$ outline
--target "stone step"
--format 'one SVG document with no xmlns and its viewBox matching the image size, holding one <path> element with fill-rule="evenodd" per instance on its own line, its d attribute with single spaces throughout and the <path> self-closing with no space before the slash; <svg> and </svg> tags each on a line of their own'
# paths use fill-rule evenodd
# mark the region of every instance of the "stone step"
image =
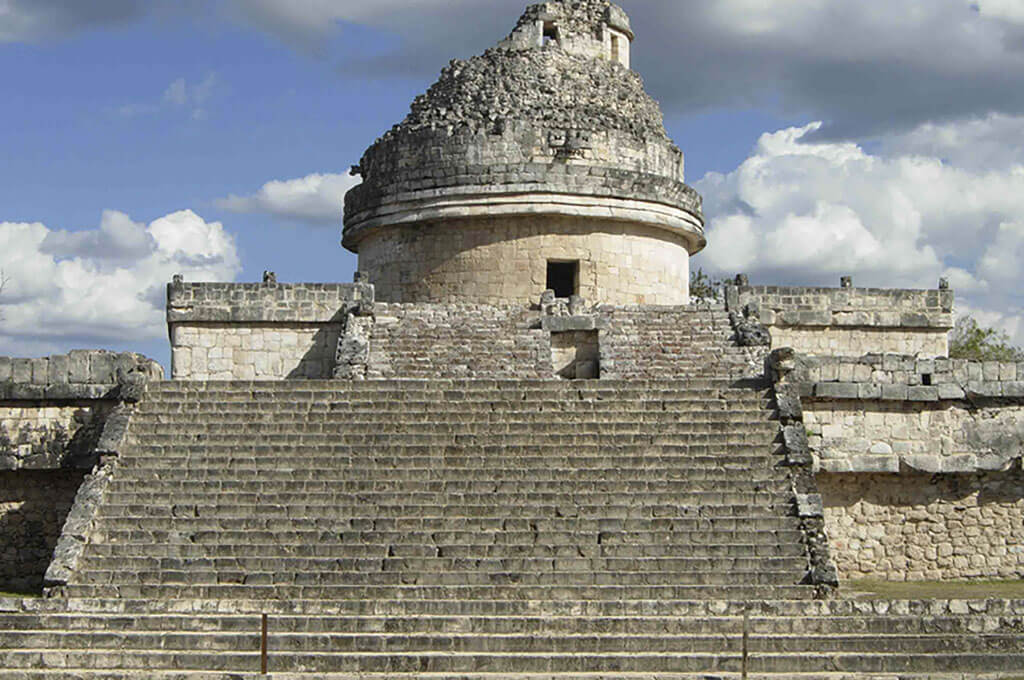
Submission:
<svg viewBox="0 0 1024 680">
<path fill-rule="evenodd" d="M 321 544 L 312 546 L 297 543 L 225 545 L 217 543 L 192 545 L 148 543 L 121 544 L 116 546 L 90 545 L 87 551 L 88 558 L 105 558 L 128 559 L 143 557 L 155 559 L 231 559 L 260 557 L 270 559 L 297 558 L 309 559 L 320 558 L 414 558 L 437 557 L 467 560 L 574 558 L 578 557 L 612 559 L 641 558 L 690 558 L 694 559 L 775 557 L 804 558 L 805 550 L 798 544 L 765 543 L 760 544 L 680 545 L 633 545 L 607 546 L 583 544 L 545 545 L 386 545 Z"/>
<path fill-rule="evenodd" d="M 440 491 L 436 492 L 404 490 L 400 484 L 392 484 L 388 491 L 366 490 L 362 491 L 337 489 L 330 484 L 309 481 L 291 482 L 252 481 L 222 483 L 219 488 L 195 484 L 184 487 L 163 487 L 157 482 L 138 484 L 132 491 L 121 491 L 125 486 L 106 492 L 105 503 L 112 505 L 128 505 L 143 497 L 153 504 L 204 504 L 209 502 L 212 492 L 223 505 L 242 504 L 250 500 L 257 503 L 285 501 L 300 496 L 303 501 L 354 505 L 363 504 L 387 507 L 411 505 L 442 508 L 447 512 L 462 506 L 476 507 L 506 503 L 518 506 L 520 511 L 532 506 L 548 507 L 572 504 L 583 507 L 602 504 L 636 507 L 652 507 L 674 505 L 695 505 L 784 502 L 791 498 L 788 482 L 724 482 L 720 484 L 692 483 L 689 490 L 665 492 L 650 491 L 639 494 L 626 489 L 615 491 L 581 491 L 573 492 L 543 491 L 506 484 L 491 492 Z"/>
<path fill-rule="evenodd" d="M 335 631 L 300 633 L 274 631 L 268 637 L 268 649 L 276 663 L 290 655 L 324 654 L 339 655 L 370 653 L 399 655 L 428 653 L 433 654 L 546 654 L 688 653 L 730 655 L 740 653 L 743 648 L 742 631 L 735 628 L 711 634 L 570 633 L 525 634 L 429 633 L 355 633 Z M 755 660 L 760 654 L 853 653 L 860 652 L 869 656 L 891 653 L 922 655 L 981 652 L 1024 655 L 1024 642 L 1018 634 L 954 635 L 857 635 L 835 633 L 827 635 L 749 635 L 747 649 Z M 166 652 L 174 650 L 236 653 L 260 650 L 259 627 L 240 632 L 142 631 L 138 630 L 73 632 L 58 630 L 8 630 L 0 638 L 0 650 L 19 651 L 38 649 L 97 652 L 103 650 L 137 651 L 160 650 Z"/>
<path fill-rule="evenodd" d="M 543 541 L 556 545 L 558 541 L 587 539 L 593 541 L 670 543 L 676 537 L 681 541 L 710 542 L 710 538 L 749 539 L 769 534 L 782 541 L 799 539 L 796 517 L 768 516 L 753 516 L 749 512 L 742 516 L 726 517 L 615 520 L 579 518 L 523 519 L 495 518 L 378 518 L 360 517 L 336 519 L 314 518 L 269 518 L 264 516 L 229 519 L 198 518 L 190 523 L 188 537 L 169 532 L 164 518 L 136 518 L 138 522 L 121 531 L 107 526 L 111 539 L 120 542 L 151 540 L 161 542 L 222 540 L 226 542 L 267 541 L 274 538 L 300 542 L 316 542 L 335 537 L 354 542 L 427 542 L 435 540 L 453 543 L 480 541 L 515 543 Z"/>
<path fill-rule="evenodd" d="M 539 445 L 573 447 L 586 444 L 599 445 L 607 448 L 619 446 L 696 445 L 721 446 L 728 447 L 745 444 L 764 444 L 772 440 L 767 432 L 731 432 L 727 433 L 675 434 L 644 430 L 626 433 L 598 432 L 566 428 L 562 433 L 535 433 L 525 430 L 521 432 L 466 434 L 405 433 L 299 432 L 284 434 L 263 434 L 259 436 L 259 447 L 284 446 L 331 446 L 335 450 L 350 445 L 388 447 L 398 445 L 426 446 L 505 447 L 534 447 Z M 247 445 L 239 441 L 239 436 L 230 433 L 212 434 L 159 434 L 135 432 L 132 442 L 141 447 L 186 447 L 200 444 L 204 447 L 228 447 L 233 450 L 245 450 Z"/>
<path fill-rule="evenodd" d="M 685 422 L 583 420 L 509 421 L 401 423 L 382 418 L 378 421 L 366 420 L 349 420 L 345 422 L 333 422 L 316 419 L 262 423 L 211 422 L 207 417 L 190 422 L 149 424 L 135 436 L 140 443 L 159 442 L 160 438 L 177 435 L 183 441 L 200 441 L 206 438 L 227 435 L 238 437 L 249 436 L 325 435 L 330 436 L 344 436 L 372 434 L 401 436 L 408 433 L 458 436 L 463 435 L 513 435 L 527 433 L 535 436 L 542 441 L 546 438 L 578 434 L 582 431 L 595 436 L 657 433 L 662 436 L 687 435 L 702 440 L 716 441 L 721 438 L 727 443 L 733 439 L 721 435 L 770 436 L 778 433 L 778 423 L 768 422 L 757 424 L 729 421 L 689 423 Z"/>
<path fill-rule="evenodd" d="M 409 672 L 400 674 L 354 673 L 318 673 L 315 677 L 322 680 L 394 680 L 399 677 L 408 680 L 610 680 L 607 673 L 566 673 L 550 674 L 506 673 L 438 674 Z M 72 669 L 5 671 L 4 680 L 48 680 L 71 677 L 82 680 L 101 678 L 105 680 L 138 680 L 137 671 Z M 259 673 L 147 670 L 146 677 L 155 680 L 263 680 L 268 677 Z M 619 680 L 741 680 L 741 673 L 717 671 L 710 675 L 706 673 L 634 673 L 616 672 L 613 677 Z M 865 675 L 858 673 L 793 673 L 784 671 L 780 673 L 748 673 L 746 680 L 866 680 Z M 873 673 L 869 680 L 965 680 L 964 674 L 959 672 L 941 673 L 915 673 L 901 672 L 896 674 Z M 1019 680 L 1020 674 L 974 672 L 969 676 L 969 680 Z M 273 680 L 308 680 L 309 674 L 273 672 Z"/>
<path fill-rule="evenodd" d="M 269 633 L 337 634 L 471 634 L 491 635 L 502 634 L 545 635 L 574 634 L 686 636 L 693 635 L 742 635 L 745 618 L 734 616 L 621 616 L 617 617 L 547 616 L 407 616 L 400 618 L 377 616 L 299 616 L 275 615 L 268 618 Z M 1007 635 L 1021 627 L 1021 617 L 948 616 L 923 618 L 917 617 L 873 616 L 797 617 L 793 616 L 755 617 L 746 619 L 748 633 L 768 637 L 779 635 L 803 636 L 862 635 Z M 23 614 L 0 614 L 0 630 L 31 632 L 46 630 L 69 633 L 90 631 L 251 633 L 260 629 L 260 615 L 236 616 L 127 615 L 83 613 L 79 614 Z M 0 644 L 11 648 L 8 639 L 2 638 Z"/>
<path fill-rule="evenodd" d="M 741 665 L 740 654 L 698 653 L 649 653 L 630 651 L 598 654 L 546 653 L 473 653 L 443 652 L 396 654 L 375 652 L 274 654 L 270 668 L 272 673 L 360 673 L 399 674 L 416 673 L 457 674 L 487 672 L 502 668 L 503 672 L 560 674 L 565 673 L 659 673 L 739 673 Z M 828 654 L 812 653 L 755 654 L 748 660 L 752 672 L 765 673 L 824 672 L 896 673 L 911 667 L 916 673 L 963 671 L 1019 671 L 1024 665 L 1024 653 L 991 653 L 907 654 L 900 652 L 866 654 L 854 651 Z M 241 653 L 179 650 L 134 652 L 40 649 L 4 652 L 3 661 L 12 670 L 61 668 L 174 670 L 193 669 L 206 672 L 235 670 L 254 672 L 259 666 L 259 652 Z"/>
<path fill-rule="evenodd" d="M 228 467 L 230 475 L 208 468 L 154 471 L 136 470 L 129 472 L 123 469 L 111 483 L 109 491 L 121 491 L 139 488 L 143 483 L 147 492 L 177 492 L 257 488 L 264 489 L 328 489 L 341 493 L 381 492 L 397 489 L 413 493 L 456 494 L 496 492 L 585 494 L 600 493 L 676 493 L 700 489 L 697 485 L 725 489 L 776 488 L 785 483 L 774 470 L 751 471 L 748 479 L 737 479 L 737 475 L 720 470 L 690 470 L 686 476 L 669 479 L 580 480 L 567 477 L 556 479 L 506 480 L 496 476 L 492 480 L 460 479 L 352 479 L 344 469 L 303 467 L 296 469 L 282 465 L 277 468 L 268 467 L 260 469 Z"/>
<path fill-rule="evenodd" d="M 0 598 L 0 612 L 34 614 L 69 614 L 85 616 L 104 616 L 109 615 L 210 617 L 258 616 L 262 613 L 283 617 L 316 618 L 345 616 L 380 617 L 436 616 L 573 618 L 656 617 L 709 619 L 742 617 L 801 620 L 840 619 L 855 621 L 863 618 L 904 619 L 923 622 L 950 617 L 978 622 L 983 626 L 973 632 L 986 632 L 986 622 L 995 618 L 1015 622 L 1024 618 L 1024 600 L 1001 599 L 969 600 L 930 599 L 924 600 L 828 599 L 747 597 L 760 590 L 763 596 L 769 589 L 753 589 L 738 592 L 745 597 L 682 599 L 668 597 L 666 589 L 652 589 L 662 597 L 646 599 L 573 599 L 560 592 L 558 599 L 523 599 L 522 594 L 538 594 L 539 591 L 509 590 L 502 599 L 455 600 L 414 598 L 353 600 L 309 599 L 248 600 L 241 598 L 226 600 L 191 597 L 184 599 L 141 599 L 129 597 L 83 597 L 16 599 Z M 775 593 L 788 594 L 793 589 L 776 587 Z M 427 592 L 416 588 L 405 588 L 404 592 Z M 806 594 L 810 588 L 798 587 L 797 592 Z"/>
<path fill-rule="evenodd" d="M 189 517 L 200 518 L 288 517 L 300 521 L 306 518 L 339 518 L 366 517 L 371 510 L 374 517 L 393 518 L 497 518 L 538 519 L 566 517 L 580 517 L 590 519 L 684 519 L 691 513 L 706 517 L 727 517 L 746 516 L 758 511 L 768 515 L 791 510 L 791 498 L 763 493 L 721 493 L 705 492 L 677 498 L 674 503 L 665 505 L 636 505 L 637 499 L 628 499 L 631 505 L 575 504 L 564 498 L 554 498 L 556 504 L 533 503 L 528 507 L 504 505 L 495 498 L 483 499 L 487 504 L 462 503 L 453 505 L 380 503 L 372 506 L 365 502 L 340 506 L 336 497 L 326 494 L 311 494 L 300 499 L 293 494 L 232 494 L 230 498 L 222 497 L 211 503 L 209 498 L 190 502 L 180 502 L 174 507 L 135 503 L 119 504 L 104 502 L 97 511 L 100 518 L 127 518 L 162 517 L 187 521 Z"/>
<path fill-rule="evenodd" d="M 456 452 L 438 448 L 431 453 L 425 447 L 361 447 L 356 454 L 350 448 L 330 446 L 304 447 L 265 447 L 257 445 L 220 446 L 158 447 L 136 450 L 119 463 L 119 470 L 139 470 L 157 473 L 184 472 L 186 466 L 200 470 L 219 470 L 223 473 L 226 467 L 237 471 L 273 469 L 278 466 L 286 470 L 340 468 L 354 466 L 395 467 L 448 473 L 483 470 L 489 474 L 496 473 L 508 474 L 530 465 L 550 472 L 543 480 L 575 472 L 582 475 L 596 469 L 628 479 L 637 474 L 649 474 L 653 467 L 670 474 L 679 474 L 710 469 L 738 473 L 745 460 L 753 463 L 751 470 L 758 471 L 766 466 L 777 468 L 781 460 L 762 444 L 729 447 L 689 447 L 694 453 L 675 450 L 669 453 L 596 446 L 578 446 L 570 453 L 563 447 L 530 447 L 508 448 L 506 457 L 501 456 L 499 447 L 484 450 L 462 449 Z M 346 469 L 347 476 L 360 471 Z M 440 471 L 436 469 L 442 463 L 445 469 Z"/>
<path fill-rule="evenodd" d="M 599 575 L 604 572 L 652 574 L 682 574 L 691 573 L 711 577 L 703 572 L 722 571 L 721 577 L 738 572 L 799 570 L 805 563 L 804 556 L 754 556 L 750 555 L 701 557 L 585 557 L 563 558 L 533 557 L 505 557 L 492 559 L 445 557 L 391 556 L 360 558 L 347 556 L 327 558 L 251 556 L 211 558 L 145 557 L 121 555 L 109 558 L 87 553 L 80 561 L 85 569 L 96 571 L 105 570 L 116 572 L 118 567 L 142 573 L 153 572 L 181 571 L 198 574 L 208 571 L 236 571 L 256 573 L 284 573 L 342 577 L 354 572 L 373 576 L 398 572 L 419 574 L 536 573 L 563 572 Z"/>
<path fill-rule="evenodd" d="M 651 601 L 696 600 L 811 600 L 814 596 L 814 588 L 797 585 L 761 585 L 745 582 L 738 585 L 515 585 L 338 586 L 180 585 L 130 585 L 70 584 L 66 596 L 77 599 L 108 599 L 112 598 L 170 600 L 258 600 L 295 606 L 293 602 L 304 600 L 328 601 L 336 608 L 342 606 L 338 600 L 350 600 L 355 611 L 368 611 L 387 600 L 401 600 L 397 607 L 417 606 L 408 602 L 416 600 L 439 601 L 422 605 L 432 613 L 455 613 L 473 610 L 476 601 L 482 601 L 479 609 L 496 612 L 525 607 L 535 610 L 549 606 L 548 602 L 566 601 L 576 610 L 585 602 L 608 603 L 614 607 L 629 607 L 629 602 L 642 601 L 646 607 Z"/>
<path fill-rule="evenodd" d="M 176 537 L 177 541 L 169 541 L 169 534 L 141 534 L 149 540 L 135 540 L 131 533 L 109 534 L 89 544 L 91 554 L 122 554 L 164 556 L 183 556 L 201 553 L 210 555 L 237 556 L 264 554 L 268 551 L 286 549 L 294 556 L 330 556 L 341 550 L 362 552 L 374 556 L 391 552 L 398 556 L 417 556 L 441 548 L 448 557 L 517 551 L 527 553 L 532 550 L 545 552 L 584 549 L 597 552 L 596 556 L 720 556 L 737 555 L 756 551 L 760 554 L 778 553 L 790 555 L 803 554 L 799 542 L 799 533 L 795 531 L 784 534 L 769 532 L 736 534 L 731 532 L 669 535 L 661 542 L 651 535 L 625 536 L 610 534 L 570 534 L 556 535 L 522 534 L 512 539 L 501 534 L 479 535 L 464 535 L 455 540 L 447 540 L 442 536 L 398 536 L 394 541 L 378 542 L 362 535 L 330 532 L 227 532 L 211 531 Z"/>
<path fill-rule="evenodd" d="M 187 522 L 191 528 L 203 527 L 202 520 L 244 519 L 253 517 L 268 518 L 287 518 L 308 528 L 320 520 L 341 521 L 356 519 L 430 520 L 439 519 L 458 522 L 465 520 L 503 520 L 541 521 L 577 518 L 594 521 L 609 520 L 683 520 L 694 517 L 721 518 L 758 517 L 755 512 L 766 518 L 789 515 L 793 504 L 788 500 L 769 505 L 762 496 L 756 508 L 752 501 L 714 504 L 698 503 L 691 506 L 618 506 L 598 505 L 576 506 L 568 504 L 523 508 L 491 505 L 445 507 L 408 505 L 381 506 L 370 509 L 365 505 L 339 506 L 328 499 L 321 503 L 300 502 L 292 496 L 278 500 L 254 494 L 245 504 L 186 504 L 176 507 L 155 506 L 144 503 L 125 505 L 101 504 L 96 515 L 104 521 L 123 519 L 122 523 L 110 527 L 125 528 L 148 518 L 173 518 Z"/>
<path fill-rule="evenodd" d="M 457 571 L 422 572 L 402 570 L 396 565 L 389 571 L 287 571 L 283 568 L 265 572 L 239 568 L 208 569 L 185 567 L 181 570 L 159 569 L 126 573 L 123 569 L 102 570 L 95 564 L 83 565 L 74 580 L 75 584 L 130 586 L 174 586 L 211 587 L 237 585 L 246 588 L 272 587 L 277 588 L 387 586 L 400 586 L 404 585 L 485 587 L 504 583 L 526 586 L 556 587 L 617 585 L 626 586 L 735 586 L 748 585 L 781 586 L 796 585 L 805 572 L 799 569 L 806 563 L 794 560 L 788 563 L 781 558 L 758 558 L 765 561 L 773 560 L 773 564 L 762 567 L 752 566 L 747 570 L 729 569 L 725 566 L 698 571 L 538 571 L 535 567 L 529 571 L 503 568 Z M 245 597 L 261 597 L 254 593 Z"/>
</svg>

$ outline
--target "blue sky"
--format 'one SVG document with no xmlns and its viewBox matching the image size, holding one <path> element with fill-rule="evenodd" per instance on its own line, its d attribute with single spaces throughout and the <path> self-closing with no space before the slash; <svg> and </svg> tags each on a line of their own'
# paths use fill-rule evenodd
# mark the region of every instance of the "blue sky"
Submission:
<svg viewBox="0 0 1024 680">
<path fill-rule="evenodd" d="M 404 116 L 413 97 L 428 88 L 449 58 L 476 55 L 511 31 L 525 3 L 512 0 L 381 0 L 370 5 L 342 0 L 225 0 L 164 3 L 153 0 L 0 0 L 0 74 L 7 96 L 0 112 L 0 261 L 7 283 L 0 300 L 0 354 L 37 355 L 90 346 L 137 350 L 167 361 L 161 285 L 179 270 L 189 279 L 256 280 L 270 268 L 284 281 L 350 281 L 356 258 L 340 247 L 341 196 L 352 181 L 345 173 L 374 139 Z M 1024 244 L 1024 7 L 1018 0 L 867 0 L 853 4 L 817 0 L 728 0 L 699 4 L 665 0 L 622 2 L 635 24 L 634 66 L 664 108 L 668 132 L 687 155 L 687 177 L 706 197 L 710 246 L 694 263 L 720 277 L 746 271 L 757 282 L 833 285 L 846 273 L 865 286 L 934 286 L 939 276 L 950 277 L 962 307 L 1024 342 L 1024 298 L 1018 268 Z"/>
</svg>

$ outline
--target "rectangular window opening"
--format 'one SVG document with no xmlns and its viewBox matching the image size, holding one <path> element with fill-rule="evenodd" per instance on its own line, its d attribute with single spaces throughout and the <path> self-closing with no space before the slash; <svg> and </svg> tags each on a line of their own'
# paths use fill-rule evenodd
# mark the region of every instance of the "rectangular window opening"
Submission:
<svg viewBox="0 0 1024 680">
<path fill-rule="evenodd" d="M 620 43 L 620 38 L 617 36 L 611 36 L 611 56 L 613 61 L 617 62 L 621 62 Z"/>
<path fill-rule="evenodd" d="M 932 386 L 933 380 L 932 374 L 922 374 L 922 386 Z"/>
<path fill-rule="evenodd" d="M 549 261 L 547 267 L 547 289 L 554 291 L 556 298 L 568 298 L 578 294 L 579 261 Z"/>
<path fill-rule="evenodd" d="M 545 47 L 550 43 L 557 43 L 559 40 L 559 34 L 557 26 L 554 22 L 546 21 L 543 28 L 543 38 L 542 43 Z"/>
</svg>

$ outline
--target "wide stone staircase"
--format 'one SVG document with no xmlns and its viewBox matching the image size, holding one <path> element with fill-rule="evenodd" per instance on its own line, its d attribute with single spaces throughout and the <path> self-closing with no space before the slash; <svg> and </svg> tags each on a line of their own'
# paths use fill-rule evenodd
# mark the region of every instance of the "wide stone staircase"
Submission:
<svg viewBox="0 0 1024 680">
<path fill-rule="evenodd" d="M 154 384 L 139 410 L 75 576 L 61 598 L 22 603 L 0 616 L 0 678 L 260 678 L 264 618 L 268 669 L 272 677 L 512 680 L 625 678 L 677 680 L 755 678 L 1004 678 L 1024 668 L 1024 603 L 890 603 L 814 601 L 814 588 L 801 584 L 808 567 L 788 474 L 776 450 L 777 422 L 765 387 L 710 378 L 683 381 L 617 382 L 475 381 L 224 383 Z"/>
</svg>

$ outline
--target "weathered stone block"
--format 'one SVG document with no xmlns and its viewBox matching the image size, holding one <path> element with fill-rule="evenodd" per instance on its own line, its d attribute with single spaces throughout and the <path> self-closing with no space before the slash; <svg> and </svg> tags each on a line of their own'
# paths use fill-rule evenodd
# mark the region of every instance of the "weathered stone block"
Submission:
<svg viewBox="0 0 1024 680">
<path fill-rule="evenodd" d="M 68 354 L 69 362 L 69 382 L 82 384 L 91 382 L 90 365 L 90 353 L 85 351 L 78 350 L 74 350 Z"/>
<path fill-rule="evenodd" d="M 844 399 L 857 399 L 859 396 L 859 386 L 854 383 L 819 383 L 815 385 L 814 392 L 815 396 L 821 398 Z"/>
<path fill-rule="evenodd" d="M 1024 398 L 1024 381 L 1018 381 L 1010 381 L 1002 384 L 1002 393 L 1004 397 L 1020 398 Z"/>
<path fill-rule="evenodd" d="M 824 506 L 821 494 L 796 494 L 796 503 L 798 516 L 802 518 L 824 517 Z"/>
<path fill-rule="evenodd" d="M 966 394 L 964 390 L 958 384 L 952 383 L 946 383 L 938 386 L 938 394 L 940 400 L 961 400 L 965 398 Z"/>
<path fill-rule="evenodd" d="M 851 471 L 859 473 L 899 473 L 899 459 L 895 456 L 883 456 L 865 455 L 863 456 L 852 456 L 849 460 Z"/>
<path fill-rule="evenodd" d="M 46 385 L 48 380 L 49 361 L 46 357 L 31 359 L 31 380 L 32 384 L 41 386 Z"/>
<path fill-rule="evenodd" d="M 0 356 L 0 383 L 12 380 L 13 374 L 13 366 L 11 357 Z"/>
<path fill-rule="evenodd" d="M 934 455 L 917 454 L 913 455 L 904 456 L 903 461 L 907 466 L 917 471 L 934 474 L 942 471 L 942 461 L 941 457 Z"/>
<path fill-rule="evenodd" d="M 883 385 L 879 384 L 865 383 L 859 384 L 858 393 L 858 398 L 864 400 L 878 400 L 882 398 L 882 391 Z"/>
<path fill-rule="evenodd" d="M 908 387 L 907 398 L 909 401 L 930 402 L 935 402 L 939 400 L 939 392 L 937 387 L 933 386 L 916 386 L 912 387 Z"/>
<path fill-rule="evenodd" d="M 973 380 L 968 382 L 967 389 L 968 394 L 976 396 L 993 398 L 1003 396 L 1003 391 L 1002 384 L 998 382 L 979 381 Z"/>
<path fill-rule="evenodd" d="M 977 457 L 973 455 L 964 454 L 944 457 L 942 461 L 942 472 L 947 473 L 968 473 L 978 471 L 978 464 Z"/>
<path fill-rule="evenodd" d="M 882 386 L 882 400 L 901 401 L 906 401 L 908 397 L 908 386 L 900 384 L 886 384 Z"/>
<path fill-rule="evenodd" d="M 68 383 L 69 369 L 69 358 L 65 355 L 59 355 L 49 357 L 48 374 L 47 383 L 51 385 L 62 384 Z"/>
</svg>

